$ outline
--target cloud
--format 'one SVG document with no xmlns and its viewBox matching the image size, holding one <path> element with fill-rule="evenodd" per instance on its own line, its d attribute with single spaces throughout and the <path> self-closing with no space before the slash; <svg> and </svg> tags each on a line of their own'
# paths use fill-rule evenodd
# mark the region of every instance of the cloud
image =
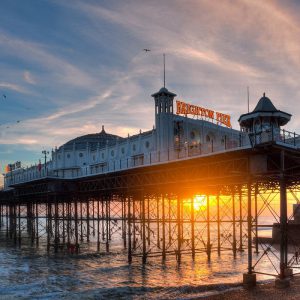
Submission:
<svg viewBox="0 0 300 300">
<path fill-rule="evenodd" d="M 34 79 L 32 75 L 29 71 L 25 71 L 23 74 L 23 77 L 26 82 L 30 84 L 34 85 L 36 84 L 36 80 Z"/>
<path fill-rule="evenodd" d="M 247 0 L 233 1 L 187 0 L 154 1 L 107 2 L 87 1 L 55 2 L 62 12 L 68 11 L 67 18 L 56 24 L 60 30 L 48 28 L 47 38 L 39 38 L 35 35 L 25 37 L 19 32 L 0 31 L 0 55 L 23 62 L 16 66 L 5 59 L 6 74 L 10 72 L 10 78 L 5 80 L 0 77 L 0 87 L 24 94 L 35 93 L 36 97 L 23 97 L 19 103 L 31 103 L 32 113 L 22 117 L 22 124 L 10 124 L 9 130 L 2 127 L 0 145 L 8 140 L 32 151 L 47 147 L 58 146 L 79 135 L 100 131 L 103 123 L 107 131 L 124 136 L 137 133 L 140 129 L 151 129 L 154 121 L 152 94 L 162 86 L 162 52 L 167 53 L 167 87 L 180 97 L 194 103 L 231 114 L 234 125 L 238 129 L 237 118 L 247 110 L 246 87 L 250 86 L 250 103 L 253 108 L 265 90 L 278 109 L 300 113 L 300 108 L 293 106 L 300 95 L 298 76 L 300 64 L 300 18 L 292 7 L 291 2 Z M 300 122 L 294 117 L 288 127 L 300 130 Z M 141 50 L 146 47 L 152 51 L 146 54 Z"/>
<path fill-rule="evenodd" d="M 9 54 L 29 62 L 33 64 L 43 68 L 47 72 L 51 71 L 52 76 L 58 81 L 66 83 L 73 86 L 90 87 L 96 82 L 94 78 L 86 73 L 76 66 L 66 60 L 66 58 L 60 58 L 59 55 L 55 55 L 48 51 L 47 52 L 47 47 L 42 44 L 36 42 L 32 42 L 15 37 L 11 35 L 6 32 L 0 31 L 0 43 L 2 47 L 1 51 Z"/>
<path fill-rule="evenodd" d="M 30 92 L 26 89 L 21 86 L 20 86 L 16 84 L 5 82 L 0 82 L 0 88 L 5 90 L 5 89 L 14 91 L 19 93 L 26 94 L 30 94 Z"/>
</svg>

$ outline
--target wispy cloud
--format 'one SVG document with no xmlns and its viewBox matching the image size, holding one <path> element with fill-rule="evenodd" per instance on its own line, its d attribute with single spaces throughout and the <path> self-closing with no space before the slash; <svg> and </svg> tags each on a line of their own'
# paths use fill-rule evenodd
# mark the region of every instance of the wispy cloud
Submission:
<svg viewBox="0 0 300 300">
<path fill-rule="evenodd" d="M 4 82 L 0 82 L 0 89 L 5 90 L 10 90 L 20 93 L 27 94 L 31 93 L 28 90 L 23 87 L 13 83 Z"/>
<path fill-rule="evenodd" d="M 2 108 L 4 113 L 10 113 L 10 118 L 21 119 L 21 123 L 9 121 L 9 128 L 1 127 L 0 146 L 8 143 L 20 145 L 19 150 L 26 149 L 26 160 L 30 149 L 35 156 L 40 148 L 57 146 L 79 135 L 100 131 L 103 123 L 107 130 L 122 136 L 136 133 L 141 129 L 151 129 L 154 121 L 152 93 L 162 86 L 162 53 L 167 53 L 167 87 L 183 98 L 204 102 L 199 104 L 230 113 L 236 128 L 238 116 L 246 110 L 246 86 L 250 86 L 251 106 L 254 106 L 265 90 L 276 106 L 283 110 L 292 111 L 296 115 L 300 114 L 300 109 L 294 105 L 300 95 L 298 78 L 300 65 L 300 18 L 295 12 L 295 2 L 248 0 L 223 1 L 197 0 L 183 1 L 177 0 L 155 1 L 102 2 L 74 0 L 70 2 L 54 1 L 62 13 L 66 11 L 65 18 L 54 24 L 57 28 L 46 28 L 47 32 L 24 35 L 19 26 L 14 32 L 4 28 L 0 32 L 0 56 L 4 57 L 3 73 L 6 77 L 0 75 L 0 89 L 22 94 L 17 103 L 31 107 L 26 114 L 21 111 L 15 116 L 12 107 Z M 300 118 L 294 118 L 289 125 L 294 130 L 300 130 Z M 146 54 L 141 50 L 146 47 L 152 51 Z M 46 9 L 38 13 L 44 17 Z M 30 94 L 36 97 L 25 97 Z"/>
<path fill-rule="evenodd" d="M 23 76 L 24 80 L 28 83 L 34 85 L 36 84 L 36 80 L 33 78 L 32 74 L 28 71 L 24 71 Z"/>
</svg>

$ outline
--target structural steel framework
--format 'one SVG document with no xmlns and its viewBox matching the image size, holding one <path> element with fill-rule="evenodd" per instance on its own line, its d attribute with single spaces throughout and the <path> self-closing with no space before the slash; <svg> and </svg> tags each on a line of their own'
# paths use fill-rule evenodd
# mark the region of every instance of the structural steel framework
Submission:
<svg viewBox="0 0 300 300">
<path fill-rule="evenodd" d="M 283 279 L 300 268 L 300 239 L 295 238 L 297 227 L 294 220 L 295 210 L 291 209 L 292 204 L 298 204 L 300 197 L 299 175 L 300 171 L 300 151 L 271 143 L 265 143 L 250 149 L 242 149 L 211 155 L 143 167 L 138 167 L 130 170 L 70 180 L 44 177 L 38 180 L 13 186 L 13 190 L 0 192 L 0 213 L 1 239 L 20 245 L 25 242 L 38 246 L 45 244 L 47 251 L 76 253 L 80 251 L 91 250 L 99 252 L 122 251 L 126 250 L 129 262 L 139 256 L 144 264 L 150 257 L 159 256 L 164 260 L 172 254 L 180 262 L 182 255 L 190 255 L 194 258 L 197 253 L 204 253 L 209 261 L 213 252 L 221 255 L 221 251 L 231 251 L 234 258 L 238 251 L 248 251 L 248 274 L 262 273 L 276 276 Z M 262 236 L 261 232 L 271 227 L 276 234 L 274 238 Z M 262 271 L 259 267 L 267 262 L 272 267 Z"/>
</svg>

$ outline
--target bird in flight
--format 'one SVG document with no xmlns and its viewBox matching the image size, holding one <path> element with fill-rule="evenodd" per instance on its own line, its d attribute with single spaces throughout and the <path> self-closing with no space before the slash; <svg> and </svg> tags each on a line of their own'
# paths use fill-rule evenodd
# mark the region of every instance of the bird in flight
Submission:
<svg viewBox="0 0 300 300">
<path fill-rule="evenodd" d="M 143 49 L 143 51 L 148 52 L 152 50 L 148 49 L 145 49 L 147 48 Z"/>
<path fill-rule="evenodd" d="M 4 94 L 2 95 L 3 99 L 6 99 L 6 95 Z"/>
</svg>

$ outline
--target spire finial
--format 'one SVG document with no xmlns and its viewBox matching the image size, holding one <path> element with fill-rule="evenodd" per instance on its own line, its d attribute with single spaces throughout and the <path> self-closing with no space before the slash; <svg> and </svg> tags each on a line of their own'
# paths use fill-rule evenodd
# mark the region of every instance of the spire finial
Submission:
<svg viewBox="0 0 300 300">
<path fill-rule="evenodd" d="M 164 74 L 164 89 L 165 87 L 165 52 L 163 55 L 163 60 Z"/>
<path fill-rule="evenodd" d="M 104 125 L 102 125 L 102 132 L 105 132 L 104 127 Z"/>
<path fill-rule="evenodd" d="M 263 94 L 263 97 L 265 97 L 265 91 Z"/>
<path fill-rule="evenodd" d="M 249 86 L 247 86 L 247 98 L 248 110 L 248 114 L 249 112 Z"/>
</svg>

